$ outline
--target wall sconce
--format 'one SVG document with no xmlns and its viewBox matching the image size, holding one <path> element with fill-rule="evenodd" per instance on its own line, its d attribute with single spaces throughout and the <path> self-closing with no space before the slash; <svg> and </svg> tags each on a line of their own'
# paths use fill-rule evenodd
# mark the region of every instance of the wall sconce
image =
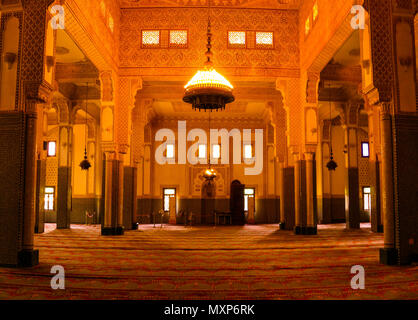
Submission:
<svg viewBox="0 0 418 320">
<path fill-rule="evenodd" d="M 8 69 L 11 70 L 13 66 L 13 65 L 16 61 L 17 55 L 16 53 L 8 52 L 6 52 L 4 56 L 4 60 L 8 65 Z"/>
<path fill-rule="evenodd" d="M 370 66 L 370 60 L 363 60 L 363 68 L 368 69 Z"/>
<path fill-rule="evenodd" d="M 411 66 L 413 61 L 412 62 L 412 57 L 399 57 L 399 62 L 402 68 L 403 67 L 405 72 L 406 70 L 407 72 L 407 69 Z"/>
<path fill-rule="evenodd" d="M 344 149 L 343 150 L 344 154 L 347 154 L 348 152 L 348 146 L 346 145 L 344 145 Z"/>
<path fill-rule="evenodd" d="M 47 71 L 50 72 L 50 70 L 53 66 L 54 68 L 55 62 L 55 57 L 53 56 L 46 56 L 46 59 Z"/>
</svg>

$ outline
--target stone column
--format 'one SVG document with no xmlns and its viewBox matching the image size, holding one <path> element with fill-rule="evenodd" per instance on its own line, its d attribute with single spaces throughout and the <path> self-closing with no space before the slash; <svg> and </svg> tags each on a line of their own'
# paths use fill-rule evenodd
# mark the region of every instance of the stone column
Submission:
<svg viewBox="0 0 418 320">
<path fill-rule="evenodd" d="M 124 196 L 124 167 L 123 160 L 118 160 L 117 163 L 117 172 L 118 180 L 116 187 L 116 191 L 118 196 L 117 207 L 117 225 L 116 234 L 119 235 L 123 235 L 124 233 L 123 214 L 124 206 L 123 208 Z"/>
<path fill-rule="evenodd" d="M 317 234 L 317 228 L 315 220 L 314 197 L 314 153 L 309 152 L 305 153 L 306 163 L 306 193 L 307 221 L 306 234 L 313 235 Z"/>
<path fill-rule="evenodd" d="M 124 205 L 123 203 L 124 210 L 124 221 L 123 225 L 125 230 L 136 230 L 138 226 L 137 225 L 136 217 L 137 207 L 137 186 L 138 182 L 137 181 L 138 171 L 136 167 L 124 167 Z"/>
<path fill-rule="evenodd" d="M 280 191 L 280 222 L 279 226 L 281 230 L 285 230 L 286 228 L 285 209 L 285 196 L 284 196 L 286 185 L 285 187 L 284 176 L 284 163 L 280 161 L 279 166 L 279 180 L 280 188 L 279 193 Z"/>
<path fill-rule="evenodd" d="M 72 196 L 72 188 L 71 184 L 72 176 L 72 155 L 71 151 L 72 149 L 73 131 L 72 126 L 66 125 L 59 127 L 59 150 L 58 154 L 59 158 L 58 163 L 58 175 L 57 198 L 57 229 L 66 229 L 70 228 L 70 220 Z"/>
<path fill-rule="evenodd" d="M 104 195 L 104 216 L 102 228 L 102 235 L 124 235 L 123 220 L 123 162 L 119 160 L 115 152 L 105 152 L 105 160 Z"/>
<path fill-rule="evenodd" d="M 395 225 L 393 197 L 394 188 L 393 185 L 394 181 L 393 172 L 393 161 L 392 132 L 392 125 L 390 111 L 390 103 L 383 103 L 380 110 L 381 138 L 382 164 L 382 179 L 381 184 L 382 206 L 382 210 L 384 221 L 384 248 L 380 250 L 380 262 L 386 264 L 397 264 L 397 251 L 395 247 Z"/>
<path fill-rule="evenodd" d="M 26 126 L 25 171 L 25 190 L 23 220 L 22 249 L 19 253 L 19 264 L 23 266 L 33 266 L 39 264 L 39 254 L 38 250 L 34 250 L 34 238 L 35 216 L 35 206 L 36 166 L 35 153 L 36 155 L 36 126 L 37 122 L 36 101 L 32 100 L 26 100 Z"/>
<path fill-rule="evenodd" d="M 280 181 L 279 179 L 280 187 L 280 207 L 281 217 L 280 230 L 293 230 L 295 226 L 295 178 L 294 174 L 295 170 L 293 167 L 285 167 L 285 163 L 280 163 L 279 174 L 280 172 Z"/>
<path fill-rule="evenodd" d="M 1 15 L 2 25 L 6 24 L 9 19 L 15 20 L 15 26 L 12 31 L 18 45 L 14 45 L 15 65 L 17 85 L 9 91 L 10 97 L 2 102 L 2 109 L 8 112 L 0 112 L 0 147 L 1 159 L 0 174 L 2 197 L 0 201 L 0 265 L 30 267 L 39 263 L 39 252 L 34 249 L 35 208 L 36 182 L 37 104 L 47 104 L 52 88 L 44 79 L 45 38 L 47 6 L 53 2 L 52 0 L 24 0 L 20 1 L 1 1 L 2 13 L 7 12 Z M 0 36 L 4 37 L 4 30 L 0 30 Z M 3 58 L 6 52 L 0 52 Z M 18 99 L 13 99 L 14 95 Z"/>
<path fill-rule="evenodd" d="M 348 125 L 344 125 L 345 148 L 346 146 L 345 155 L 345 202 L 346 224 L 347 229 L 360 229 L 360 212 L 359 183 L 358 160 L 357 128 Z"/>
<path fill-rule="evenodd" d="M 306 196 L 305 189 L 305 172 L 306 166 L 304 161 L 300 159 L 300 154 L 294 154 L 295 160 L 294 174 L 295 204 L 295 220 L 294 233 L 298 235 L 305 234 L 306 224 L 306 199 L 305 194 Z"/>
<path fill-rule="evenodd" d="M 112 191 L 111 187 L 112 187 L 113 172 L 112 168 L 113 164 L 112 153 L 105 153 L 104 178 L 104 213 L 102 229 L 102 235 L 104 234 L 111 233 L 112 223 Z"/>
<path fill-rule="evenodd" d="M 369 165 L 369 170 L 371 185 L 370 184 L 371 192 L 371 228 L 372 232 L 383 233 L 383 220 L 381 215 L 380 196 L 380 165 L 379 161 L 378 152 L 380 149 L 380 138 L 378 137 L 379 129 L 379 124 L 378 126 L 379 118 L 379 113 L 375 110 L 369 107 L 368 114 L 370 150 Z"/>
<path fill-rule="evenodd" d="M 37 160 L 36 173 L 36 206 L 35 213 L 36 211 L 35 224 L 35 233 L 44 233 L 44 218 L 45 212 L 44 208 L 45 194 L 46 170 L 46 160 L 41 158 Z"/>
</svg>

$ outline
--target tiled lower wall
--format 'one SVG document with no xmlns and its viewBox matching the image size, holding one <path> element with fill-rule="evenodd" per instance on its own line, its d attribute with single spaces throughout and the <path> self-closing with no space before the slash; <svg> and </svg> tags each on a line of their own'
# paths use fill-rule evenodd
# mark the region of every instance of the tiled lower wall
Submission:
<svg viewBox="0 0 418 320">
<path fill-rule="evenodd" d="M 86 211 L 93 212 L 95 213 L 93 218 L 89 218 L 87 221 L 88 223 L 99 224 L 100 222 L 100 213 L 99 215 L 102 200 L 94 198 L 72 198 L 72 209 L 70 217 L 71 224 L 86 224 Z M 56 218 L 57 216 L 56 211 L 45 212 L 45 223 L 56 223 Z"/>
<path fill-rule="evenodd" d="M 255 222 L 259 224 L 272 223 L 280 223 L 280 199 L 256 199 L 256 203 Z M 152 223 L 151 213 L 157 214 L 162 208 L 162 199 L 143 199 L 138 199 L 138 215 L 141 223 Z M 198 199 L 179 199 L 177 203 L 177 212 L 183 210 L 197 214 L 201 214 L 202 199 Z M 229 199 L 214 199 L 214 210 L 221 212 L 229 212 Z M 178 215 L 177 220 L 178 223 L 184 223 L 184 219 Z M 164 224 L 168 222 L 168 214 L 163 219 Z"/>
</svg>

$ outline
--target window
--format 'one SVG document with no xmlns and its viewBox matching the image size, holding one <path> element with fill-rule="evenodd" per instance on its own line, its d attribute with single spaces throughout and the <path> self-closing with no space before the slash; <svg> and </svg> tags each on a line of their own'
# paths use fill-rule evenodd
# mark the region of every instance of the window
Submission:
<svg viewBox="0 0 418 320">
<path fill-rule="evenodd" d="M 55 187 L 45 187 L 45 198 L 44 209 L 48 211 L 52 211 L 54 210 L 55 192 Z"/>
<path fill-rule="evenodd" d="M 363 187 L 363 192 L 364 210 L 366 211 L 370 211 L 371 209 L 371 188 L 369 187 Z"/>
<path fill-rule="evenodd" d="M 100 8 L 102 16 L 105 17 L 106 15 L 106 5 L 103 0 L 100 2 Z"/>
<path fill-rule="evenodd" d="M 176 194 L 176 189 L 163 189 L 163 210 L 166 212 L 170 211 L 170 198 L 175 198 Z"/>
<path fill-rule="evenodd" d="M 317 22 L 316 21 L 318 17 L 319 12 L 318 7 L 318 2 L 316 1 L 313 8 L 313 22 Z"/>
<path fill-rule="evenodd" d="M 248 212 L 249 197 L 250 198 L 254 198 L 255 193 L 255 189 L 251 188 L 246 188 L 248 189 L 244 189 L 244 211 L 247 212 Z"/>
<path fill-rule="evenodd" d="M 361 153 L 362 151 L 362 157 L 365 158 L 369 158 L 370 155 L 369 144 L 368 142 L 362 142 L 361 146 L 362 148 Z"/>
<path fill-rule="evenodd" d="M 252 146 L 251 144 L 247 144 L 245 145 L 244 146 L 244 158 L 247 159 L 252 159 Z"/>
<path fill-rule="evenodd" d="M 186 30 L 170 30 L 169 37 L 169 43 L 170 47 L 187 47 L 188 41 L 188 34 Z"/>
<path fill-rule="evenodd" d="M 155 48 L 160 46 L 160 31 L 158 30 L 143 30 L 142 33 L 142 47 L 147 48 Z"/>
<path fill-rule="evenodd" d="M 212 147 L 213 149 L 212 154 L 212 158 L 215 159 L 220 159 L 221 155 L 220 153 L 221 153 L 220 145 L 213 145 Z"/>
<path fill-rule="evenodd" d="M 55 157 L 56 155 L 56 141 L 49 141 L 47 144 L 47 156 L 50 157 Z"/>
<path fill-rule="evenodd" d="M 202 144 L 200 144 L 198 148 L 198 158 L 202 159 L 206 158 L 206 145 Z"/>
<path fill-rule="evenodd" d="M 305 23 L 305 35 L 308 35 L 310 31 L 310 17 L 308 17 Z"/>
<path fill-rule="evenodd" d="M 166 146 L 167 151 L 166 158 L 169 159 L 173 159 L 175 156 L 175 149 L 174 151 L 175 146 L 172 144 L 167 144 L 167 148 Z"/>
<path fill-rule="evenodd" d="M 234 48 L 245 48 L 246 46 L 246 32 L 244 31 L 229 31 L 228 34 L 228 43 L 229 47 Z"/>
<path fill-rule="evenodd" d="M 256 47 L 259 48 L 273 48 L 273 32 L 256 32 Z"/>
<path fill-rule="evenodd" d="M 110 14 L 108 20 L 108 25 L 112 33 L 114 32 L 114 20 L 112 16 Z"/>
</svg>

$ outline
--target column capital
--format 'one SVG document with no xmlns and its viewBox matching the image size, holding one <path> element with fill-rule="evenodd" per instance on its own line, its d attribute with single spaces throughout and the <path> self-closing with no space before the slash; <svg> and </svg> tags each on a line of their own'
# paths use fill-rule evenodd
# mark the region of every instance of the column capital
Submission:
<svg viewBox="0 0 418 320">
<path fill-rule="evenodd" d="M 304 154 L 306 160 L 309 161 L 313 161 L 314 159 L 315 152 L 310 151 L 306 151 Z"/>
<path fill-rule="evenodd" d="M 112 142 L 108 142 L 102 141 L 101 144 L 102 150 L 105 154 L 116 153 L 118 147 L 116 143 Z"/>
<path fill-rule="evenodd" d="M 121 154 L 127 154 L 130 146 L 127 144 L 119 144 L 118 152 Z"/>
<path fill-rule="evenodd" d="M 113 75 L 112 71 L 108 70 L 102 70 L 104 71 L 100 71 L 99 77 L 100 75 L 101 89 L 101 101 L 104 102 L 113 102 L 114 100 L 114 94 L 113 90 L 114 86 L 113 81 Z"/>
<path fill-rule="evenodd" d="M 390 102 L 384 102 L 380 104 L 379 103 L 380 110 L 380 114 L 382 118 L 383 119 L 390 119 L 391 111 L 392 107 Z"/>
<path fill-rule="evenodd" d="M 306 93 L 306 103 L 312 104 L 313 105 L 317 105 L 318 103 L 318 89 L 320 78 L 320 74 L 318 73 L 311 72 L 307 72 Z"/>
<path fill-rule="evenodd" d="M 296 145 L 293 145 L 289 146 L 289 153 L 293 155 L 294 156 L 300 157 L 300 146 Z"/>
</svg>

